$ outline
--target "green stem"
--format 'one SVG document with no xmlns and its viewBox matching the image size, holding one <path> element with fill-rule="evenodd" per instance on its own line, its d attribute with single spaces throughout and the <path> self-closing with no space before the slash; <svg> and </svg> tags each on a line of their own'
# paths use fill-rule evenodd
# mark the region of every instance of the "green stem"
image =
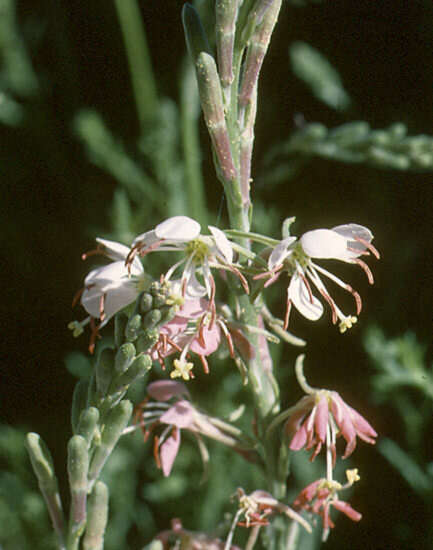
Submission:
<svg viewBox="0 0 433 550">
<path fill-rule="evenodd" d="M 190 210 L 190 215 L 201 224 L 204 225 L 207 219 L 207 211 L 204 192 L 204 186 L 201 168 L 201 154 L 198 127 L 198 120 L 200 113 L 200 106 L 198 98 L 197 87 L 194 68 L 191 64 L 186 62 L 182 73 L 181 96 L 181 121 L 182 143 L 184 156 L 185 174 L 185 181 L 188 197 L 188 203 Z"/>
<path fill-rule="evenodd" d="M 157 92 L 151 64 L 151 60 L 147 44 L 144 27 L 142 23 L 141 15 L 138 4 L 136 0 L 114 0 L 124 41 L 131 75 L 133 91 L 134 95 L 140 124 L 142 131 L 145 124 L 154 117 L 157 109 Z"/>
</svg>

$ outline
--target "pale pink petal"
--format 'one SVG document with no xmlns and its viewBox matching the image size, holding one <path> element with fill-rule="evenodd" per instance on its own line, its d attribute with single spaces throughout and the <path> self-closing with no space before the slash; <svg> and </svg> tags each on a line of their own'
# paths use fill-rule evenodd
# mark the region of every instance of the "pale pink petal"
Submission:
<svg viewBox="0 0 433 550">
<path fill-rule="evenodd" d="M 326 437 L 326 430 L 328 423 L 329 415 L 328 402 L 326 396 L 322 395 L 319 402 L 316 406 L 315 431 L 318 438 L 324 444 Z"/>
<path fill-rule="evenodd" d="M 172 406 L 164 413 L 160 416 L 159 421 L 164 424 L 173 425 L 180 429 L 187 428 L 191 427 L 194 422 L 194 409 L 190 402 L 185 400 L 181 400 L 183 401 L 178 401 Z"/>
<path fill-rule="evenodd" d="M 213 226 L 208 226 L 211 233 L 213 235 L 216 246 L 219 251 L 224 257 L 228 264 L 232 264 L 233 260 L 233 250 L 232 245 L 226 236 L 223 231 Z"/>
<path fill-rule="evenodd" d="M 159 224 L 155 227 L 155 234 L 158 239 L 163 239 L 175 242 L 188 242 L 198 237 L 200 233 L 200 224 L 194 220 L 186 216 L 176 216 L 167 219 Z"/>
<path fill-rule="evenodd" d="M 204 299 L 185 299 L 184 303 L 177 313 L 176 316 L 195 319 L 201 316 L 208 311 L 208 306 L 209 302 Z"/>
<path fill-rule="evenodd" d="M 279 242 L 280 243 L 275 246 L 270 255 L 268 261 L 268 267 L 270 271 L 282 263 L 292 252 L 292 250 L 288 250 L 289 246 L 296 241 L 296 237 L 288 237 Z"/>
<path fill-rule="evenodd" d="M 297 451 L 301 449 L 306 445 L 307 441 L 307 429 L 305 423 L 296 431 L 288 447 L 292 450 Z"/>
<path fill-rule="evenodd" d="M 312 258 L 333 259 L 347 259 L 347 239 L 335 231 L 326 229 L 319 229 L 305 233 L 300 239 L 301 244 L 303 249 L 308 256 Z"/>
<path fill-rule="evenodd" d="M 147 392 L 152 398 L 163 402 L 167 401 L 173 397 L 180 395 L 189 395 L 187 387 L 182 383 L 177 381 L 167 380 L 160 380 L 151 383 L 146 387 Z"/>
<path fill-rule="evenodd" d="M 346 405 L 350 413 L 354 427 L 358 436 L 366 442 L 374 444 L 377 433 L 367 420 L 354 409 L 348 405 Z"/>
<path fill-rule="evenodd" d="M 160 460 L 163 473 L 164 476 L 168 477 L 170 474 L 176 457 L 180 446 L 180 430 L 175 429 L 172 435 L 167 438 L 161 445 L 159 451 Z"/>
<path fill-rule="evenodd" d="M 196 337 L 193 341 L 190 346 L 190 350 L 200 355 L 206 356 L 211 354 L 216 351 L 219 346 L 221 339 L 221 334 L 219 325 L 215 323 L 210 331 L 207 326 L 203 327 L 203 338 Z"/>
<path fill-rule="evenodd" d="M 288 298 L 302 315 L 308 319 L 314 321 L 318 320 L 323 315 L 323 306 L 319 300 L 313 295 L 312 300 L 305 284 L 299 275 L 296 272 L 292 277 L 288 289 Z"/>
</svg>

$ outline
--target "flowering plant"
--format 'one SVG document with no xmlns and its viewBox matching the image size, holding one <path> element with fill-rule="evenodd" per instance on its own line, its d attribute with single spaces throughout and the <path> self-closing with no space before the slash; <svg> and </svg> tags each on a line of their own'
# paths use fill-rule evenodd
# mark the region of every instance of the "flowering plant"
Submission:
<svg viewBox="0 0 433 550">
<path fill-rule="evenodd" d="M 329 229 L 311 229 L 297 237 L 291 233 L 292 218 L 286 218 L 278 235 L 252 231 L 253 210 L 251 169 L 259 74 L 283 0 L 216 0 L 215 5 L 215 57 L 197 10 L 187 2 L 181 14 L 204 120 L 209 134 L 217 179 L 221 182 L 227 204 L 227 222 L 209 226 L 205 208 L 198 207 L 199 216 L 175 207 L 165 219 L 141 221 L 135 238 L 130 230 L 121 243 L 99 238 L 97 250 L 84 255 L 86 259 L 96 252 L 108 257 L 110 263 L 89 270 L 77 299 L 88 315 L 83 321 L 69 324 L 76 337 L 90 324 L 90 349 L 96 359 L 90 375 L 80 380 L 74 394 L 72 416 L 73 435 L 68 444 L 68 476 L 71 498 L 67 523 L 50 454 L 37 434 L 27 436 L 28 450 L 46 502 L 61 550 L 102 550 L 108 517 L 108 487 L 100 476 L 118 441 L 132 440 L 141 431 L 145 444 L 153 450 L 154 462 L 165 478 L 174 479 L 182 456 L 181 439 L 195 439 L 207 475 L 212 454 L 205 444 L 210 439 L 242 459 L 258 475 L 250 491 L 238 486 L 229 520 L 218 526 L 218 532 L 207 535 L 187 530 L 175 519 L 171 530 L 157 534 L 150 548 L 173 547 L 230 549 L 239 527 L 245 528 L 245 549 L 252 550 L 262 537 L 264 546 L 277 549 L 302 547 L 297 542 L 300 530 L 309 534 L 318 516 L 322 523 L 324 541 L 335 524 L 330 515 L 331 507 L 358 522 L 362 516 L 338 496 L 360 479 L 355 468 L 347 471 L 348 481 L 344 486 L 333 478 L 339 465 L 338 437 L 345 439 L 344 460 L 354 453 L 358 438 L 374 445 L 377 433 L 367 420 L 334 391 L 308 385 L 302 371 L 303 355 L 297 359 L 295 369 L 298 381 L 306 395 L 286 409 L 283 376 L 274 363 L 269 343 L 304 347 L 307 342 L 287 331 L 292 305 L 306 320 L 319 321 L 324 313 L 324 302 L 329 306 L 332 323 L 343 333 L 353 327 L 362 311 L 361 295 L 321 262 L 336 261 L 361 267 L 371 285 L 375 279 L 365 257 L 380 257 L 370 229 L 352 221 Z M 239 369 L 239 394 L 242 386 L 249 394 L 236 410 L 220 416 L 200 406 L 200 384 L 216 393 L 223 385 L 220 358 L 230 356 L 230 377 Z M 313 481 L 290 503 L 290 493 L 297 485 L 288 468 L 292 457 L 301 449 L 312 450 L 311 462 L 325 449 L 324 475 Z M 328 280 L 351 295 L 355 303 L 352 313 L 345 314 L 327 288 Z M 271 312 L 272 293 L 286 308 L 280 319 Z M 144 400 L 133 393 L 141 386 Z"/>
</svg>

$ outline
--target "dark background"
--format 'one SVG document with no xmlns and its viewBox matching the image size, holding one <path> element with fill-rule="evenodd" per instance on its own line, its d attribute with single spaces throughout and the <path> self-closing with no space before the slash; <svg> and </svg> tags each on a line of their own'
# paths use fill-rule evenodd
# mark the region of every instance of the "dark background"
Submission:
<svg viewBox="0 0 433 550">
<path fill-rule="evenodd" d="M 94 236 L 109 231 L 108 210 L 116 181 L 90 164 L 70 128 L 76 110 L 88 106 L 99 111 L 116 136 L 131 144 L 139 134 L 126 59 L 114 9 L 110 2 L 97 0 L 87 3 L 72 0 L 56 2 L 18 2 L 18 18 L 43 90 L 41 99 L 32 103 L 32 116 L 23 128 L 0 127 L 2 264 L 1 335 L 1 421 L 42 433 L 59 464 L 65 462 L 65 446 L 69 431 L 69 411 L 74 379 L 64 368 L 65 351 L 86 349 L 85 339 L 73 340 L 66 326 L 78 313 L 71 311 L 71 300 L 87 270 L 79 258 L 82 251 L 91 248 Z M 254 171 L 260 175 L 261 162 L 269 145 L 287 137 L 294 128 L 294 116 L 301 112 L 307 121 L 318 121 L 332 127 L 349 120 L 367 120 L 373 128 L 382 128 L 400 120 L 407 124 L 410 134 L 433 134 L 433 48 L 433 8 L 430 2 L 395 0 L 391 2 L 332 1 L 300 8 L 285 4 L 261 76 Z M 398 172 L 315 160 L 288 185 L 268 188 L 264 178 L 258 178 L 252 194 L 281 217 L 297 214 L 296 232 L 354 221 L 372 228 L 383 259 L 372 266 L 377 284 L 369 289 L 363 274 L 350 269 L 340 271 L 362 294 L 365 307 L 357 327 L 344 337 L 337 337 L 334 329 L 324 322 L 312 327 L 297 317 L 296 333 L 310 340 L 307 372 L 311 372 L 313 385 L 331 386 L 341 392 L 349 403 L 368 417 L 379 433 L 400 441 L 401 424 L 393 408 L 374 407 L 369 397 L 369 364 L 360 339 L 366 326 L 377 322 L 389 337 L 411 330 L 431 348 L 433 174 Z M 358 526 L 342 519 L 327 548 L 377 549 L 422 548 L 414 539 L 404 541 L 397 525 L 418 525 L 421 530 L 432 519 L 398 474 L 370 447 L 360 445 L 357 456 L 363 478 L 353 498 L 353 506 L 363 512 L 364 519 Z M 147 0 L 141 7 L 160 93 L 177 100 L 181 61 L 185 50 L 180 17 L 181 1 Z M 319 103 L 289 70 L 288 46 L 294 39 L 308 42 L 332 60 L 355 104 L 344 116 Z M 205 154 L 205 176 L 212 185 L 208 193 L 209 204 L 219 204 L 221 192 L 214 183 L 213 168 Z M 426 442 L 426 455 L 431 457 L 431 441 Z"/>
</svg>

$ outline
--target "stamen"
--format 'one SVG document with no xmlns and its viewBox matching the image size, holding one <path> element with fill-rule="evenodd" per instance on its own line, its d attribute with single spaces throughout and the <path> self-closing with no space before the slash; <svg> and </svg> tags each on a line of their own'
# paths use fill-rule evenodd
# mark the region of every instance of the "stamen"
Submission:
<svg viewBox="0 0 433 550">
<path fill-rule="evenodd" d="M 84 287 L 80 289 L 75 293 L 75 294 L 72 301 L 72 307 L 75 307 L 82 295 L 85 289 L 85 287 Z"/>
<path fill-rule="evenodd" d="M 229 349 L 230 355 L 233 359 L 235 357 L 235 353 L 233 341 L 232 337 L 230 333 L 225 324 L 221 321 L 217 321 L 223 332 L 227 341 L 227 342 Z"/>
<path fill-rule="evenodd" d="M 369 250 L 373 253 L 372 254 L 377 258 L 375 259 L 380 259 L 380 254 L 378 250 L 369 242 L 359 237 L 354 237 L 354 240 L 359 242 Z"/>
<path fill-rule="evenodd" d="M 368 280 L 370 284 L 374 284 L 374 280 L 373 275 L 370 269 L 367 264 L 358 258 L 357 258 L 353 261 L 356 263 L 363 269 L 367 276 Z"/>
<path fill-rule="evenodd" d="M 102 322 L 105 318 L 106 317 L 104 309 L 104 304 L 106 296 L 106 294 L 101 294 L 99 303 L 100 321 Z"/>
<path fill-rule="evenodd" d="M 282 273 L 282 271 L 280 270 L 276 272 L 275 271 L 274 275 L 269 278 L 264 285 L 264 288 L 266 288 L 270 286 L 272 284 L 277 281 Z"/>
<path fill-rule="evenodd" d="M 202 363 L 204 372 L 205 374 L 209 374 L 209 368 L 208 363 L 204 355 L 199 355 L 199 357 Z"/>
<path fill-rule="evenodd" d="M 289 323 L 289 317 L 291 309 L 292 303 L 291 299 L 289 298 L 287 299 L 286 310 L 284 320 L 283 329 L 286 331 Z"/>
<path fill-rule="evenodd" d="M 99 327 L 95 325 L 95 319 L 91 316 L 90 323 L 91 331 L 91 335 L 88 349 L 90 354 L 93 354 L 95 349 L 96 342 L 96 338 L 100 338 L 99 332 L 98 331 Z"/>
<path fill-rule="evenodd" d="M 346 290 L 352 294 L 355 300 L 356 304 L 357 315 L 359 315 L 362 309 L 362 301 L 360 296 L 358 292 L 353 289 L 350 285 L 347 285 Z"/>
<path fill-rule="evenodd" d="M 81 257 L 81 258 L 83 261 L 92 256 L 97 255 L 104 255 L 104 248 L 102 248 L 99 244 L 96 248 L 82 254 Z"/>
<path fill-rule="evenodd" d="M 301 271 L 299 274 L 307 289 L 309 296 L 309 297 L 311 304 L 314 304 L 313 296 L 310 284 L 309 284 L 308 280 L 303 272 Z"/>
<path fill-rule="evenodd" d="M 336 325 L 338 318 L 336 310 L 335 303 L 331 297 L 331 296 L 326 293 L 322 288 L 318 288 L 318 289 L 320 293 L 330 306 L 332 313 L 332 323 Z"/>
<path fill-rule="evenodd" d="M 237 275 L 241 283 L 241 284 L 247 295 L 249 295 L 250 292 L 248 284 L 246 279 L 242 273 L 236 267 L 232 266 L 229 267 L 230 271 L 231 271 Z"/>
</svg>

